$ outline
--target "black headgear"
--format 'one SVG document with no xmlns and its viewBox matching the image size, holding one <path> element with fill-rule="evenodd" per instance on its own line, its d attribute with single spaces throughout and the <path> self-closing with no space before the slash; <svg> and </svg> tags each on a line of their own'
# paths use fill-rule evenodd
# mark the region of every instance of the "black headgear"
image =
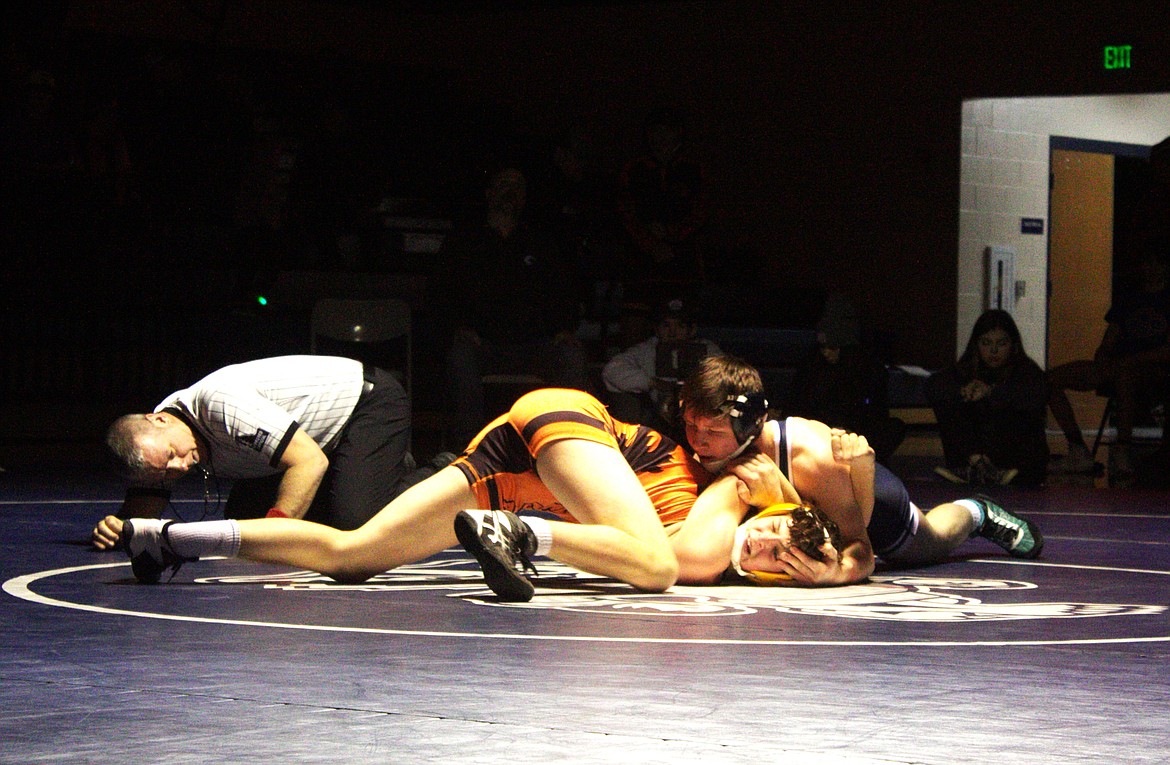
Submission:
<svg viewBox="0 0 1170 765">
<path fill-rule="evenodd" d="M 732 429 L 738 444 L 743 445 L 755 439 L 761 432 L 767 415 L 768 403 L 762 392 L 757 392 L 728 397 L 721 410 L 729 416 Z"/>
</svg>

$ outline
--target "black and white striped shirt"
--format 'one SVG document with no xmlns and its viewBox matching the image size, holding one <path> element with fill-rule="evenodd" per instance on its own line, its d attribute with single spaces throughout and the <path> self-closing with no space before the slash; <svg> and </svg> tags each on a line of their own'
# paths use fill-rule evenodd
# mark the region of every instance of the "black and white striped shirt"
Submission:
<svg viewBox="0 0 1170 765">
<path fill-rule="evenodd" d="M 261 359 L 225 367 L 210 374 L 190 387 L 170 394 L 154 411 L 178 410 L 208 443 L 210 454 L 203 457 L 201 465 L 214 475 L 224 478 L 248 478 L 274 474 L 281 471 L 279 463 L 285 448 L 299 427 L 327 453 L 333 448 L 355 408 L 363 388 L 363 368 L 359 361 L 337 357 L 301 355 Z"/>
</svg>

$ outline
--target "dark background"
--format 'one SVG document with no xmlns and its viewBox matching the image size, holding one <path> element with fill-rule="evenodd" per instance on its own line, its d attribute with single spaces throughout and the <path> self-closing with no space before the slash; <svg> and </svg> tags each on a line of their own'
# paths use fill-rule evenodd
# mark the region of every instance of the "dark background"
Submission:
<svg viewBox="0 0 1170 765">
<path fill-rule="evenodd" d="M 304 314 L 290 306 L 254 304 L 283 268 L 336 271 L 295 226 L 271 226 L 269 216 L 317 213 L 334 186 L 416 200 L 423 213 L 456 217 L 472 204 L 488 160 L 519 156 L 537 162 L 565 126 L 579 126 L 590 136 L 599 167 L 612 172 L 639 148 L 641 122 L 650 109 L 667 104 L 685 115 L 694 152 L 707 168 L 713 196 L 709 259 L 716 278 L 741 284 L 727 293 L 744 326 L 810 326 L 819 295 L 842 290 L 856 303 L 890 361 L 936 367 L 954 356 L 961 102 L 967 98 L 1161 92 L 1170 88 L 1170 45 L 1162 3 L 840 2 L 225 2 L 89 2 L 8 3 L 3 13 L 6 61 L 6 117 L 12 117 L 30 71 L 50 71 L 63 125 L 101 145 L 103 117 L 113 109 L 131 161 L 126 200 L 113 204 L 107 175 L 69 172 L 33 183 L 12 166 L 28 153 L 8 148 L 3 186 L 4 310 L 0 419 L 4 440 L 95 438 L 113 412 L 152 407 L 163 394 L 228 361 L 306 349 Z M 388 256 L 386 242 L 372 242 L 359 272 L 423 273 L 427 264 Z M 1101 63 L 1104 45 L 1133 45 L 1133 68 L 1107 72 Z M 348 118 L 343 140 L 312 144 L 330 114 Z M 280 175 L 281 153 L 297 157 L 301 174 Z M 323 172 L 308 177 L 310 145 Z M 412 296 L 425 317 L 425 292 Z"/>
</svg>

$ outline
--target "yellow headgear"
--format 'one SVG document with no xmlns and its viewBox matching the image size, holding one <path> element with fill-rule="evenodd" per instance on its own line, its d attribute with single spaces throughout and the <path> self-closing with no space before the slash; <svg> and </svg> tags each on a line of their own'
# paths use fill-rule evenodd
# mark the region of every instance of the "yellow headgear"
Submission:
<svg viewBox="0 0 1170 765">
<path fill-rule="evenodd" d="M 733 561 L 738 572 L 748 580 L 756 584 L 766 586 L 779 584 L 783 582 L 791 581 L 791 575 L 781 572 L 769 572 L 754 570 L 744 570 L 740 569 L 737 562 Z M 763 508 L 753 518 L 763 518 L 780 515 L 790 515 L 793 511 L 802 506 L 794 503 L 778 503 Z"/>
</svg>

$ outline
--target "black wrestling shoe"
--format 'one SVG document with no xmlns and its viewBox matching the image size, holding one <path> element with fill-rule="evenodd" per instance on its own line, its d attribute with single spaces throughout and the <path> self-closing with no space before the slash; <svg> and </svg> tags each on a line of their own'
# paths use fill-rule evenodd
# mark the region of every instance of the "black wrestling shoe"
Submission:
<svg viewBox="0 0 1170 765">
<path fill-rule="evenodd" d="M 529 557 L 536 551 L 536 537 L 515 513 L 504 511 L 466 510 L 458 513 L 453 523 L 457 537 L 464 549 L 475 557 L 482 568 L 487 586 L 504 602 L 527 602 L 533 598 L 534 587 L 524 574 L 526 570 L 538 574 Z"/>
<path fill-rule="evenodd" d="M 127 554 L 131 561 L 132 571 L 139 582 L 145 584 L 158 584 L 163 571 L 171 570 L 170 581 L 183 563 L 196 560 L 198 558 L 184 558 L 175 554 L 169 542 L 168 528 L 175 521 L 139 518 L 124 521 L 118 544 Z"/>
<path fill-rule="evenodd" d="M 991 540 L 1009 552 L 1012 556 L 1029 559 L 1038 558 L 1044 545 L 1044 539 L 1037 526 L 1032 522 L 1009 513 L 989 498 L 984 496 L 970 498 L 984 510 L 984 520 L 975 533 L 979 536 Z"/>
</svg>

